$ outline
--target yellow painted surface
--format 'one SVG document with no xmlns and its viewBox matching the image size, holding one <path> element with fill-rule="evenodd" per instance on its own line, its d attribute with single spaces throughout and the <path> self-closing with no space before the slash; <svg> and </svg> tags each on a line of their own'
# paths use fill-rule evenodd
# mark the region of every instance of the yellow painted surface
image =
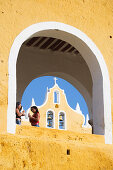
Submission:
<svg viewBox="0 0 113 170">
<path fill-rule="evenodd" d="M 41 128 L 25 126 L 17 126 L 17 133 L 14 135 L 4 134 L 0 135 L 0 169 L 9 170 L 18 169 L 22 170 L 20 169 L 33 170 L 31 169 L 40 170 L 84 170 L 91 170 L 93 169 L 98 170 L 102 169 L 103 170 L 113 170 L 113 145 L 105 145 L 103 136 L 87 134 L 83 134 L 67 131 L 61 131 L 54 129 Z M 70 155 L 67 155 L 67 149 L 71 150 L 70 151 Z"/>
<path fill-rule="evenodd" d="M 102 1 L 94 0 L 39 0 L 0 0 L 0 132 L 6 131 L 7 114 L 8 94 L 8 60 L 10 49 L 15 39 L 20 32 L 29 26 L 36 23 L 47 21 L 55 21 L 60 22 L 71 25 L 85 33 L 96 45 L 99 49 L 103 55 L 110 75 L 111 91 L 112 117 L 113 119 L 113 49 L 113 0 L 100 0 Z M 17 169 L 26 169 L 59 170 L 63 170 L 86 169 L 90 170 L 94 169 L 96 170 L 100 169 L 111 170 L 113 169 L 113 145 L 105 145 L 103 136 L 92 135 L 88 134 L 82 134 L 66 131 L 60 131 L 53 129 L 39 128 L 27 126 L 23 126 L 17 128 L 17 134 L 13 135 L 5 134 L 0 135 L 0 169 L 6 170 Z M 70 155 L 67 155 L 67 149 L 70 149 Z"/>
<path fill-rule="evenodd" d="M 7 105 L 1 105 L 0 108 L 1 111 L 0 116 L 0 132 L 6 132 L 7 130 Z"/>
<path fill-rule="evenodd" d="M 96 0 L 92 1 L 88 0 L 55 0 L 57 1 L 49 0 L 11 0 L 13 1 L 7 0 L 0 0 L 0 119 L 2 118 L 1 114 L 4 114 L 6 118 L 7 111 L 3 112 L 2 108 L 5 107 L 5 110 L 7 110 L 8 90 L 8 58 L 11 46 L 12 46 L 13 42 L 19 33 L 26 28 L 31 25 L 37 23 L 47 21 L 55 21 L 60 22 L 71 25 L 85 33 L 96 45 L 99 49 L 103 55 L 110 75 L 111 91 L 112 117 L 113 119 L 113 56 L 112 58 L 113 52 L 113 38 L 109 38 L 111 36 L 113 37 L 113 0 L 102 0 L 100 1 Z M 6 122 L 6 119 L 2 119 L 3 124 L 0 124 L 0 131 L 3 131 L 3 127 Z"/>
</svg>

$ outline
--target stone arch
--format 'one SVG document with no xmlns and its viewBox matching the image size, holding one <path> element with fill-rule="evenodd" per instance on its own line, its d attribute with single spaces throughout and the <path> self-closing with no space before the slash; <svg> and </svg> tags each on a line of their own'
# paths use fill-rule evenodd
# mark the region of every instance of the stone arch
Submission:
<svg viewBox="0 0 113 170">
<path fill-rule="evenodd" d="M 97 134 L 105 134 L 105 143 L 112 143 L 112 132 L 111 111 L 111 106 L 110 87 L 110 83 L 108 71 L 103 57 L 99 50 L 96 46 L 84 33 L 77 29 L 71 26 L 62 23 L 56 22 L 41 22 L 43 23 L 39 23 L 32 25 L 21 32 L 16 38 L 11 48 L 9 58 L 9 76 L 8 97 L 8 103 L 7 124 L 7 131 L 11 133 L 15 133 L 15 127 L 16 129 L 15 120 L 15 116 L 14 111 L 15 113 L 16 93 L 16 65 L 19 52 L 22 45 L 25 41 L 31 37 L 37 36 L 37 35 L 50 36 L 61 39 L 69 43 L 75 47 L 76 47 L 87 64 L 88 67 L 90 71 L 93 83 L 91 98 L 92 98 L 91 103 L 92 116 L 93 120 L 94 133 Z M 65 75 L 65 72 L 61 73 Z"/>
</svg>

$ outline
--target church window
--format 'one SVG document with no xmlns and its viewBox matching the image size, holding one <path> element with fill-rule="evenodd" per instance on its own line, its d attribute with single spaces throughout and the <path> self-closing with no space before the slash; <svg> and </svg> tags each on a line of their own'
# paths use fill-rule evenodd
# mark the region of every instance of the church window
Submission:
<svg viewBox="0 0 113 170">
<path fill-rule="evenodd" d="M 56 91 L 54 93 L 54 103 L 59 103 L 59 93 L 60 92 Z"/>
<path fill-rule="evenodd" d="M 47 127 L 50 128 L 54 128 L 54 116 L 52 111 L 48 111 L 47 114 Z"/>
<path fill-rule="evenodd" d="M 62 112 L 60 112 L 59 115 L 59 129 L 65 129 L 65 114 Z"/>
</svg>

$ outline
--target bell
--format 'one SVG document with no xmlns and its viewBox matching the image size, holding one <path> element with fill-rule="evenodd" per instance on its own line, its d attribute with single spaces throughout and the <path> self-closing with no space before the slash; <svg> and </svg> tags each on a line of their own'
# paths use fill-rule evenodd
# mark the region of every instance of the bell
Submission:
<svg viewBox="0 0 113 170">
<path fill-rule="evenodd" d="M 62 121 L 63 121 L 63 119 L 61 115 L 60 116 L 59 120 Z"/>
<path fill-rule="evenodd" d="M 51 120 L 53 118 L 49 115 L 48 114 L 48 119 Z"/>
</svg>

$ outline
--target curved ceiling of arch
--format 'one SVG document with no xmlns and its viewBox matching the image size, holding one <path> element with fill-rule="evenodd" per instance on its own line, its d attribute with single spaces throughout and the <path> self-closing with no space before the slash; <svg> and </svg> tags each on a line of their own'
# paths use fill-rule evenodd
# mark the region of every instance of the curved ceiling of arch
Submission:
<svg viewBox="0 0 113 170">
<path fill-rule="evenodd" d="M 67 42 L 63 40 L 51 37 L 41 36 L 36 36 L 38 37 L 34 37 L 30 38 L 23 43 L 20 49 L 17 61 L 17 99 L 20 100 L 24 91 L 27 86 L 31 81 L 33 79 L 40 76 L 41 74 L 45 74 L 49 72 L 60 72 L 69 74 L 71 76 L 80 82 L 86 89 L 90 95 L 91 97 L 92 95 L 92 78 L 88 67 L 86 62 L 77 49 Z"/>
<path fill-rule="evenodd" d="M 58 39 L 50 37 L 45 37 L 39 36 L 41 37 L 33 37 L 24 42 L 23 45 L 29 47 L 34 47 L 40 49 L 52 51 L 54 51 L 52 52 L 56 51 L 64 53 L 65 51 L 65 53 L 69 53 L 77 55 L 79 52 L 77 49 L 70 44 L 60 39 Z"/>
</svg>

